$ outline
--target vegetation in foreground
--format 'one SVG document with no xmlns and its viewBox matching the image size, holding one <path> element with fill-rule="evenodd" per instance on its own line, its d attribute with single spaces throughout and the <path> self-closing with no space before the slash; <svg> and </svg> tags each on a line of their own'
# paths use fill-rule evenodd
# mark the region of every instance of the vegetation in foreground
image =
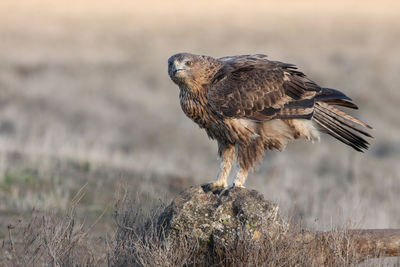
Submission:
<svg viewBox="0 0 400 267">
<path fill-rule="evenodd" d="M 198 243 L 188 241 L 183 234 L 179 239 L 171 239 L 166 236 L 163 229 L 157 226 L 157 219 L 165 207 L 162 202 L 153 203 L 152 208 L 142 208 L 149 205 L 148 199 L 139 199 L 129 194 L 128 190 L 120 188 L 114 208 L 115 234 L 99 240 L 91 240 L 90 233 L 97 222 L 91 225 L 79 223 L 76 217 L 76 210 L 84 195 L 83 189 L 77 193 L 66 213 L 62 214 L 40 213 L 35 211 L 26 221 L 19 221 L 8 225 L 8 237 L 2 241 L 0 253 L 0 266 L 37 266 L 41 265 L 58 266 L 222 266 L 310 266 L 315 263 L 310 256 L 309 248 L 295 238 L 298 234 L 304 231 L 298 227 L 290 227 L 289 232 L 282 233 L 273 243 L 267 239 L 259 242 L 247 235 L 239 233 L 239 237 L 232 246 L 224 246 L 205 251 L 201 250 Z M 335 229 L 323 241 L 333 254 L 324 261 L 325 266 L 346 266 L 358 264 L 358 262 L 352 262 L 348 255 L 342 253 L 342 246 L 349 242 L 345 231 Z M 365 261 L 362 266 L 384 266 L 397 261 L 388 261 L 383 259 L 372 261 Z"/>
</svg>

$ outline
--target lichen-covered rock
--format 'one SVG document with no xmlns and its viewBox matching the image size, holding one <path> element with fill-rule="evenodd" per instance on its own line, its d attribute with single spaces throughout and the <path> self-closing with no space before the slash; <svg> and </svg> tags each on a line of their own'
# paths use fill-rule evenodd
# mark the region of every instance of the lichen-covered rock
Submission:
<svg viewBox="0 0 400 267">
<path fill-rule="evenodd" d="M 163 229 L 166 237 L 169 238 L 179 240 L 183 237 L 187 240 L 198 242 L 200 251 L 215 250 L 232 246 L 240 238 L 257 242 L 259 240 L 265 242 L 266 238 L 272 242 L 276 239 L 278 235 L 284 233 L 288 227 L 282 220 L 279 215 L 279 209 L 277 205 L 269 201 L 264 199 L 263 195 L 254 190 L 242 188 L 235 188 L 225 191 L 222 195 L 220 190 L 212 192 L 207 189 L 207 185 L 191 187 L 183 192 L 177 197 L 173 201 L 164 211 L 161 215 L 158 221 L 158 226 Z"/>
</svg>

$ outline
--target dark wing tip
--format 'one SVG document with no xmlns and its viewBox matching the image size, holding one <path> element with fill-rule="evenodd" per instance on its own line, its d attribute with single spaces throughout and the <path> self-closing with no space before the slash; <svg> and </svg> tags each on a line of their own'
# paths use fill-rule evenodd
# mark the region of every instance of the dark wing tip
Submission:
<svg viewBox="0 0 400 267">
<path fill-rule="evenodd" d="M 316 97 L 316 100 L 323 100 L 321 101 L 328 100 L 345 100 L 352 101 L 352 99 L 340 91 L 335 89 L 329 88 L 322 88 L 322 90 L 320 94 Z"/>
</svg>

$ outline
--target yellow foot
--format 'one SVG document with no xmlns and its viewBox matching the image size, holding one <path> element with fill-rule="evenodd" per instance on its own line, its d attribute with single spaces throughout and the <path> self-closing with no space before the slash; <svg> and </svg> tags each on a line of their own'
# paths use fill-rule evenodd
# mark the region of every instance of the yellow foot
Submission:
<svg viewBox="0 0 400 267">
<path fill-rule="evenodd" d="M 216 181 L 216 182 L 209 184 L 208 189 L 209 187 L 209 190 L 213 191 L 218 189 L 225 188 L 227 185 L 227 183 L 225 182 Z"/>
<path fill-rule="evenodd" d="M 237 184 L 233 183 L 231 186 L 231 188 L 236 187 L 240 188 L 244 188 L 246 187 L 242 184 Z"/>
</svg>

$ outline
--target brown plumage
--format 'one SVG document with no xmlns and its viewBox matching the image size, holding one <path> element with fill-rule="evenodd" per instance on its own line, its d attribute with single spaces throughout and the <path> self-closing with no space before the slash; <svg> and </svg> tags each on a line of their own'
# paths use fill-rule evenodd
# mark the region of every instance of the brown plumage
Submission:
<svg viewBox="0 0 400 267">
<path fill-rule="evenodd" d="M 226 181 L 235 157 L 237 161 L 237 171 L 233 186 L 243 186 L 248 173 L 261 159 L 265 150 L 272 149 L 283 150 L 288 142 L 293 139 L 303 138 L 311 141 L 319 140 L 319 132 L 324 132 L 359 151 L 367 149 L 369 144 L 363 136 L 372 137 L 364 128 L 372 128 L 334 106 L 358 109 L 351 99 L 338 90 L 320 87 L 297 69 L 295 65 L 274 61 L 269 61 L 265 55 L 248 55 L 225 57 L 217 59 L 207 56 L 202 56 L 185 53 L 181 53 L 172 56 L 168 61 L 168 71 L 170 78 L 180 87 L 180 102 L 184 113 L 201 127 L 205 129 L 209 137 L 218 141 L 218 152 L 222 160 L 220 170 L 217 179 L 211 186 L 213 188 L 226 187 Z"/>
</svg>

